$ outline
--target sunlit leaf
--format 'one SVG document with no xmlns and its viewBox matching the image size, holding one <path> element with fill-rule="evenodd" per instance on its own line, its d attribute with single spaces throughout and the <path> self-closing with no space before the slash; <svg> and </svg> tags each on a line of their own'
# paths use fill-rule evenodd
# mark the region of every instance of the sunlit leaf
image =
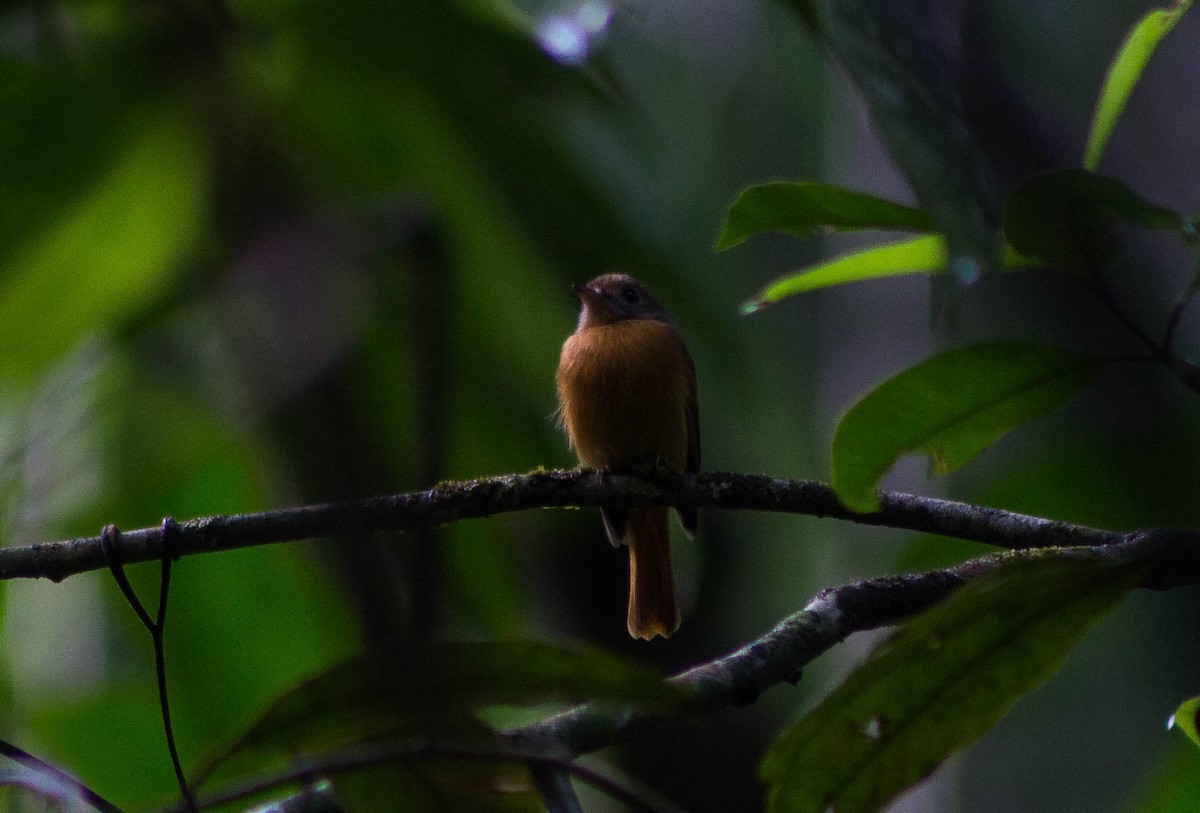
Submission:
<svg viewBox="0 0 1200 813">
<path fill-rule="evenodd" d="M 1006 239 L 1020 252 L 1039 259 L 1059 271 L 1082 276 L 1094 273 L 1110 260 L 1113 251 L 1105 233 L 1106 224 L 1116 218 L 1144 228 L 1174 230 L 1187 236 L 1188 226 L 1179 213 L 1146 200 L 1119 180 L 1078 169 L 1069 169 L 1036 175 L 1012 193 L 1006 204 L 1004 226 Z"/>
<path fill-rule="evenodd" d="M 716 240 L 715 250 L 722 251 L 737 245 L 753 235 L 765 232 L 783 232 L 799 237 L 806 237 L 820 229 L 839 231 L 859 229 L 930 231 L 936 228 L 933 219 L 923 211 L 874 196 L 823 183 L 781 181 L 752 186 L 742 191 L 730 207 Z"/>
<path fill-rule="evenodd" d="M 861 92 L 874 123 L 894 162 L 909 182 L 922 209 L 928 212 L 947 238 L 951 268 L 956 279 L 968 282 L 995 268 L 1001 245 L 994 228 L 996 201 L 985 174 L 980 154 L 973 142 L 950 76 L 954 72 L 940 61 L 938 49 L 929 41 L 933 11 L 917 3 L 882 3 L 865 0 L 791 0 L 803 18 L 814 26 L 819 36 L 843 64 Z"/>
<path fill-rule="evenodd" d="M 1083 167 L 1093 171 L 1097 166 L 1104 149 L 1134 87 L 1139 80 L 1146 65 L 1163 37 L 1170 32 L 1191 4 L 1191 0 L 1178 0 L 1171 8 L 1154 10 L 1146 14 L 1134 25 L 1110 66 L 1098 99 L 1083 158 Z"/>
<path fill-rule="evenodd" d="M 934 771 L 950 754 L 981 736 L 1015 701 L 1053 675 L 1084 631 L 1118 601 L 1139 576 L 1138 569 L 1095 558 L 1050 558 L 1014 562 L 961 588 L 941 605 L 916 618 L 878 648 L 865 663 L 815 709 L 778 739 L 764 757 L 761 772 L 768 785 L 768 809 L 774 813 L 865 813 L 878 810 L 897 795 Z"/>
<path fill-rule="evenodd" d="M 182 253 L 193 244 L 201 223 L 206 201 L 205 156 L 200 134 L 182 117 L 169 113 L 149 114 L 134 130 L 123 150 L 93 185 L 7 259 L 0 273 L 0 370 L 10 376 L 25 376 L 70 348 L 86 332 L 141 315 L 174 281 Z"/>
<path fill-rule="evenodd" d="M 1168 721 L 1168 728 L 1176 727 L 1198 746 L 1200 746 L 1200 697 L 1196 697 L 1182 703 L 1171 716 Z"/>
<path fill-rule="evenodd" d="M 918 451 L 929 456 L 931 473 L 940 476 L 959 468 L 1012 427 L 1046 415 L 1086 387 L 1102 369 L 1102 360 L 1053 348 L 1019 344 L 981 344 L 953 350 L 923 362 L 889 379 L 860 400 L 842 419 L 832 444 L 832 484 L 844 504 L 857 512 L 877 510 L 876 484 L 902 454 Z"/>
<path fill-rule="evenodd" d="M 801 269 L 771 283 L 741 307 L 744 313 L 753 313 L 777 302 L 786 297 L 843 284 L 913 274 L 937 274 L 945 271 L 948 259 L 944 238 L 940 235 L 925 235 L 901 242 L 879 245 L 842 255 L 816 265 Z M 1040 265 L 1038 261 L 1024 256 L 1006 245 L 1001 258 L 1001 264 L 1004 269 L 1025 268 Z"/>
</svg>

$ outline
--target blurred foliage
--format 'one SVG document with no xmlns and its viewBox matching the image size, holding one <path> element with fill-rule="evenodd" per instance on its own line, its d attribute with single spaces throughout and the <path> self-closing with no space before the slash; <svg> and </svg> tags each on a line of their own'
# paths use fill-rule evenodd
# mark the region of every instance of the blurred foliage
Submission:
<svg viewBox="0 0 1200 813">
<path fill-rule="evenodd" d="M 595 4 L 493 0 L 183 0 L 130 4 L 101 0 L 10 0 L 0 6 L 0 533 L 8 546 L 186 517 L 423 488 L 440 479 L 572 464 L 551 419 L 557 349 L 575 320 L 568 285 L 614 269 L 635 272 L 677 316 L 698 364 L 706 467 L 822 478 L 836 416 L 866 390 L 928 355 L 927 291 L 892 279 L 792 300 L 748 321 L 737 318 L 735 304 L 779 274 L 860 245 L 842 233 L 805 245 L 763 236 L 715 258 L 712 242 L 735 191 L 778 178 L 815 177 L 885 202 L 909 196 L 864 131 L 853 88 L 827 67 L 824 47 L 846 68 L 920 205 L 951 238 L 949 252 L 986 264 L 998 243 L 984 158 L 1007 193 L 1035 171 L 1076 162 L 1105 65 L 1146 3 L 985 4 L 959 21 L 917 27 L 898 3 L 882 29 L 861 3 Z M 612 553 L 592 512 L 532 512 L 409 537 L 342 539 L 186 559 L 175 566 L 166 653 L 175 723 L 186 768 L 249 729 L 272 701 L 348 659 L 394 639 L 576 638 L 669 672 L 731 650 L 836 581 L 948 559 L 947 546 L 807 520 L 711 514 L 697 544 L 677 548 L 685 621 L 676 637 L 650 647 L 626 639 L 623 626 L 624 557 Z M 65 768 L 128 810 L 173 800 L 147 639 L 104 573 L 63 583 L 4 585 L 0 735 Z M 1134 373 L 1029 426 L 936 486 L 898 469 L 884 481 L 1108 527 L 1197 523 L 1193 484 L 1200 420 L 1176 382 Z M 799 689 L 774 692 L 720 724 L 660 735 L 607 757 L 691 809 L 749 809 L 762 801 L 755 766 L 768 742 L 853 656 L 839 651 L 807 671 Z M 1099 664 L 1055 698 L 1061 716 L 1195 694 L 1194 597 L 1134 618 L 1119 611 L 1086 657 Z M 1004 275 L 962 292 L 957 344 L 980 336 L 1085 347 L 1113 338 L 1085 307 L 1020 275 Z M 343 787 L 360 809 L 439 804 L 471 809 L 505 789 L 515 809 L 531 802 L 523 771 L 437 761 L 361 773 Z M 1018 755 L 1041 754 L 1025 779 L 1082 770 L 1068 741 L 1039 752 L 1062 728 L 1047 714 L 1007 747 L 1003 726 L 936 781 L 962 783 L 963 810 L 1002 810 L 1007 788 L 989 775 Z M 1078 796 L 1076 809 L 1108 809 L 1159 774 L 1161 720 L 1088 716 L 1078 741 L 1134 755 Z M 1174 213 L 1200 206 L 1122 155 L 1156 156 L 1154 126 L 1105 125 L 1111 174 Z M 1162 313 L 1154 267 L 1174 268 L 1142 234 L 1112 261 L 1133 280 L 1123 293 L 1134 313 Z M 1155 78 L 1157 56 L 1143 65 L 1152 93 L 1122 91 L 1127 121 L 1150 121 L 1188 80 Z M 156 593 L 156 567 L 129 568 L 142 595 Z M 1162 794 L 1195 800 L 1194 784 L 1162 778 Z M 1196 41 L 1190 15 L 1159 48 Z M 1191 152 L 1183 151 L 1170 176 L 1195 179 Z M 963 37 L 962 64 L 939 38 Z M 1183 324 L 1179 346 L 1194 346 L 1198 335 Z M 890 89 L 911 102 L 886 110 Z M 1049 792 L 1041 809 L 1069 809 Z"/>
</svg>

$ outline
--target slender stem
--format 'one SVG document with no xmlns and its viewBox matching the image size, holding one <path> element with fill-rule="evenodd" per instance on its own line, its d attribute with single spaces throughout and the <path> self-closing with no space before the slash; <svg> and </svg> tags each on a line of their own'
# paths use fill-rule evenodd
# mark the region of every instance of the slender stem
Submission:
<svg viewBox="0 0 1200 813">
<path fill-rule="evenodd" d="M 101 548 L 107 565 L 114 579 L 126 600 L 133 610 L 144 627 L 153 634 L 155 623 L 148 614 L 129 581 L 125 573 L 122 561 L 117 551 L 117 545 L 122 535 L 118 528 L 112 524 L 104 526 L 100 536 Z"/>
<path fill-rule="evenodd" d="M 169 705 L 165 658 L 165 624 L 171 572 L 171 553 L 178 528 L 176 521 L 170 517 L 165 517 L 161 524 L 161 549 L 160 592 L 157 620 L 151 631 L 154 650 L 156 674 L 164 731 L 170 757 L 178 785 L 187 811 L 194 813 L 197 809 L 184 772 L 175 739 Z"/>
<path fill-rule="evenodd" d="M 41 759 L 6 741 L 0 740 L 0 754 L 35 772 L 50 775 L 57 782 L 71 787 L 83 801 L 93 808 L 104 813 L 123 813 L 120 808 L 57 767 Z"/>
<path fill-rule="evenodd" d="M 165 737 L 171 762 L 187 813 L 197 813 L 196 803 L 187 782 L 178 752 L 170 714 L 165 661 L 165 622 L 170 579 L 173 543 L 179 527 L 173 518 L 163 518 L 159 531 L 160 587 L 156 620 L 152 620 L 127 578 L 117 546 L 123 535 L 114 524 L 105 526 L 100 536 L 100 544 L 106 563 L 123 595 L 151 637 L 155 661 L 156 679 Z"/>
<path fill-rule="evenodd" d="M 1153 356 L 1157 359 L 1163 359 L 1167 353 L 1165 345 L 1159 343 L 1119 304 L 1105 281 L 1097 275 L 1096 283 L 1090 287 L 1101 301 L 1125 327 L 1150 349 Z"/>
</svg>

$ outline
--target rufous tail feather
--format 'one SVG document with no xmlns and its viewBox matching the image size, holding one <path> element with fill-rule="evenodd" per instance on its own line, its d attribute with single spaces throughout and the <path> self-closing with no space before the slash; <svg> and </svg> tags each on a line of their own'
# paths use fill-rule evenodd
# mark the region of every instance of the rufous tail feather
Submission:
<svg viewBox="0 0 1200 813">
<path fill-rule="evenodd" d="M 627 518 L 627 539 L 630 550 L 630 589 L 627 620 L 628 631 L 632 637 L 650 640 L 656 635 L 668 637 L 679 628 L 680 621 L 679 610 L 676 601 L 670 554 L 668 512 L 665 507 L 631 508 Z"/>
</svg>

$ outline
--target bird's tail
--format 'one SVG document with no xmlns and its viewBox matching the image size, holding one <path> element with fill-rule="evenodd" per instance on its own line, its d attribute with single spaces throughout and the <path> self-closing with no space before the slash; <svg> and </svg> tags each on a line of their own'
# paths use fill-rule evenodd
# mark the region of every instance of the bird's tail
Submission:
<svg viewBox="0 0 1200 813">
<path fill-rule="evenodd" d="M 680 621 L 670 557 L 668 511 L 665 507 L 631 508 L 627 520 L 625 537 L 630 549 L 630 589 L 627 620 L 628 631 L 632 637 L 649 640 L 657 634 L 667 638 L 678 629 Z"/>
</svg>

